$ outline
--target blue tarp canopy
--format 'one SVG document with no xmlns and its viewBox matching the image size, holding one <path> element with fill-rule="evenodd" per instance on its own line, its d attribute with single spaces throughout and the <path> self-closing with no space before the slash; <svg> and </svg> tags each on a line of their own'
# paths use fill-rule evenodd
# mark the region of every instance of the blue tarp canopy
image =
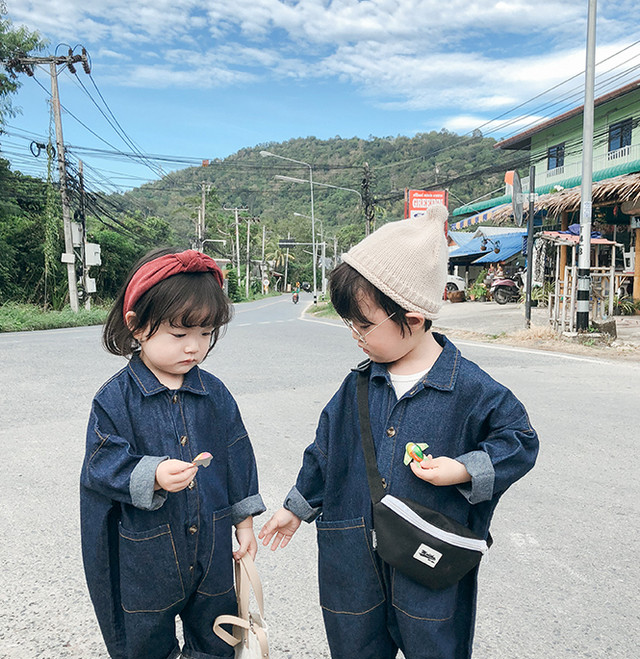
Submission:
<svg viewBox="0 0 640 659">
<path fill-rule="evenodd" d="M 526 238 L 526 233 L 512 233 L 508 234 L 500 234 L 491 238 L 494 244 L 499 243 L 500 250 L 497 254 L 493 249 L 493 245 L 490 243 L 487 244 L 487 251 L 484 256 L 474 261 L 474 265 L 476 264 L 493 263 L 507 260 L 516 255 L 522 253 L 524 242 Z"/>
<path fill-rule="evenodd" d="M 484 239 L 481 237 L 476 237 L 457 249 L 450 252 L 449 257 L 450 260 L 458 260 L 462 259 L 466 261 L 473 261 L 478 256 L 480 256 L 486 253 L 486 249 L 482 247 Z M 487 243 L 488 246 L 491 243 Z"/>
<path fill-rule="evenodd" d="M 463 246 L 451 252 L 449 256 L 450 260 L 460 262 L 462 261 L 477 264 L 504 261 L 523 251 L 523 241 L 526 235 L 525 231 L 514 233 L 497 234 L 491 237 L 491 241 L 481 237 L 475 238 Z M 495 253 L 494 249 L 497 244 L 499 247 L 499 252 Z"/>
<path fill-rule="evenodd" d="M 473 240 L 474 234 L 470 232 L 466 232 L 454 231 L 449 230 L 448 235 L 458 246 L 462 246 Z"/>
</svg>

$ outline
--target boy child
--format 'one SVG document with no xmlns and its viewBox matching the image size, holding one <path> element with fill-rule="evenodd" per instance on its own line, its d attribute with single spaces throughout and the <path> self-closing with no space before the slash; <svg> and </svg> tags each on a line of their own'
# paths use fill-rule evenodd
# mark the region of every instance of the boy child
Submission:
<svg viewBox="0 0 640 659">
<path fill-rule="evenodd" d="M 378 467 L 388 494 L 409 498 L 451 517 L 485 539 L 499 496 L 534 466 L 539 442 L 522 404 L 505 388 L 468 360 L 444 336 L 430 332 L 431 322 L 439 311 L 446 282 L 448 251 L 444 233 L 447 210 L 440 205 L 430 207 L 425 216 L 386 224 L 350 250 L 331 275 L 331 300 L 371 363 L 369 370 L 369 409 Z M 400 648 L 407 659 L 467 659 L 471 656 L 475 613 L 477 568 L 454 585 L 439 591 L 423 586 L 383 562 L 372 549 L 372 508 L 361 442 L 356 395 L 357 372 L 350 373 L 322 413 L 314 442 L 306 449 L 297 481 L 280 509 L 259 532 L 264 545 L 286 546 L 302 521 L 316 520 L 319 555 L 319 590 L 326 631 L 333 659 L 393 659 Z M 403 464 L 406 443 L 427 443 L 429 455 L 422 463 Z"/>
</svg>

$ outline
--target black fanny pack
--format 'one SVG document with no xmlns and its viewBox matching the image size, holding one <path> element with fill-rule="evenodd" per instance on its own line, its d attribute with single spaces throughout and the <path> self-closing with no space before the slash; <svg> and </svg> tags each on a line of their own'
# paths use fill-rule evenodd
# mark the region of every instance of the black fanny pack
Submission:
<svg viewBox="0 0 640 659">
<path fill-rule="evenodd" d="M 489 543 L 458 522 L 440 513 L 411 500 L 385 494 L 385 486 L 378 470 L 369 416 L 368 399 L 369 374 L 366 365 L 358 368 L 357 393 L 361 435 L 370 492 L 373 505 L 374 537 L 374 547 L 381 559 L 415 581 L 433 589 L 443 589 L 456 583 L 477 565 L 488 549 Z"/>
</svg>

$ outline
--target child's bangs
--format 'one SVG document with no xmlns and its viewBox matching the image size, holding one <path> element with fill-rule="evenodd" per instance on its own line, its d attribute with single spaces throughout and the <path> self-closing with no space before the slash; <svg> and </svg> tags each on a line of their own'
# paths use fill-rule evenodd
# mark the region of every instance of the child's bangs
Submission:
<svg viewBox="0 0 640 659">
<path fill-rule="evenodd" d="M 172 285 L 172 294 L 167 298 L 171 301 L 166 309 L 163 320 L 168 321 L 171 325 L 186 327 L 211 327 L 218 328 L 229 322 L 230 318 L 229 308 L 223 292 L 213 276 L 200 273 L 186 273 L 171 278 L 166 282 Z"/>
<path fill-rule="evenodd" d="M 141 297 L 136 307 L 140 327 L 149 327 L 149 336 L 153 335 L 163 321 L 175 326 L 190 327 L 213 327 L 216 333 L 231 320 L 232 312 L 228 299 L 213 275 L 206 273 L 181 273 L 160 282 Z"/>
<path fill-rule="evenodd" d="M 219 309 L 210 305 L 195 304 L 195 300 L 186 300 L 175 312 L 170 314 L 169 324 L 173 326 L 177 326 L 189 328 L 194 327 L 217 327 L 220 325 L 219 320 Z"/>
<path fill-rule="evenodd" d="M 335 310 L 339 316 L 360 324 L 367 324 L 369 320 L 362 310 L 360 304 L 363 299 L 367 297 L 375 301 L 377 297 L 375 287 L 350 266 L 344 267 L 340 264 L 333 272 L 331 276 L 330 287 L 331 300 Z"/>
</svg>

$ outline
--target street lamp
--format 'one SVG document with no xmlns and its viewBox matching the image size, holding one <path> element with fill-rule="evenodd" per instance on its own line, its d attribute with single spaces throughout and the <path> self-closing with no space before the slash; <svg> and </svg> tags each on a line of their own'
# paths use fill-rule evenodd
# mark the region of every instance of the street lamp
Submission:
<svg viewBox="0 0 640 659">
<path fill-rule="evenodd" d="M 332 188 L 346 191 L 350 191 L 355 193 L 359 196 L 360 200 L 360 204 L 362 207 L 363 202 L 361 193 L 354 189 L 322 183 L 314 182 L 315 187 L 316 186 Z M 275 178 L 280 180 L 301 183 L 307 183 L 307 181 L 303 179 L 296 178 L 282 175 L 275 175 Z"/>
<path fill-rule="evenodd" d="M 309 168 L 309 180 L 310 188 L 311 210 L 312 234 L 312 250 L 315 256 L 316 251 L 315 246 L 315 229 L 314 208 L 313 183 L 312 166 L 308 163 L 279 155 L 268 151 L 260 151 L 260 155 L 263 157 L 273 157 L 303 165 Z M 315 257 L 314 255 L 313 264 L 313 303 L 317 306 L 317 286 L 316 263 Z"/>
</svg>

